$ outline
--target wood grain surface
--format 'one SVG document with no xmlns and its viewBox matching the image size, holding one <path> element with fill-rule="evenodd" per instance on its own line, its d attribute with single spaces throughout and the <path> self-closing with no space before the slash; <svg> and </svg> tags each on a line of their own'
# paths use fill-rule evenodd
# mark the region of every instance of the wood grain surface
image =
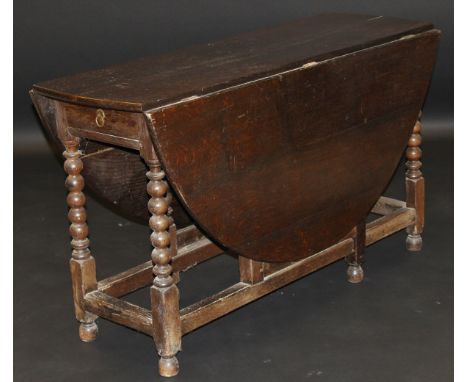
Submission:
<svg viewBox="0 0 468 382">
<path fill-rule="evenodd" d="M 153 140 L 173 188 L 198 224 L 222 246 L 253 260 L 284 262 L 303 258 L 326 248 L 345 236 L 358 222 L 362 221 L 383 191 L 396 167 L 422 106 L 432 72 L 439 35 L 438 31 L 430 31 L 413 36 L 291 70 L 253 82 L 155 109 L 147 113 Z"/>
<path fill-rule="evenodd" d="M 299 66 L 312 60 L 322 60 L 382 43 L 394 40 L 405 35 L 418 33 L 432 28 L 430 23 L 379 16 L 340 14 L 317 15 L 281 25 L 245 33 L 221 41 L 198 45 L 153 57 L 146 57 L 126 63 L 45 82 L 35 85 L 35 89 L 54 98 L 98 107 L 125 110 L 142 111 L 190 96 L 206 94 L 210 92 Z"/>
</svg>

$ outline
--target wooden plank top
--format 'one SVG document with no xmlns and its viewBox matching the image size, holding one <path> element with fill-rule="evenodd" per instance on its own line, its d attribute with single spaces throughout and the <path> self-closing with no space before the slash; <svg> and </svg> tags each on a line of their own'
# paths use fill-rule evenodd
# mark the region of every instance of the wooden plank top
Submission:
<svg viewBox="0 0 468 382">
<path fill-rule="evenodd" d="M 397 39 L 402 37 L 431 29 L 430 23 L 378 16 L 342 14 L 324 14 L 306 18 L 279 26 L 246 33 L 217 42 L 199 45 L 157 56 L 138 59 L 127 63 L 65 77 L 33 85 L 34 89 L 50 97 L 79 104 L 131 111 L 146 111 L 194 96 L 198 96 L 301 66 L 313 61 L 319 61 Z"/>
</svg>

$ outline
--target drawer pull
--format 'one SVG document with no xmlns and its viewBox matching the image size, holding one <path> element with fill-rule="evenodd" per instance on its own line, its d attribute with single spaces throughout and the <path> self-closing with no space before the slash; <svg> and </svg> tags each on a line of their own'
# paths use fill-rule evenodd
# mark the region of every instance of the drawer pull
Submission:
<svg viewBox="0 0 468 382">
<path fill-rule="evenodd" d="M 96 116 L 95 121 L 97 126 L 99 127 L 103 127 L 105 123 L 105 114 L 103 110 L 101 109 L 97 109 L 96 112 Z"/>
</svg>

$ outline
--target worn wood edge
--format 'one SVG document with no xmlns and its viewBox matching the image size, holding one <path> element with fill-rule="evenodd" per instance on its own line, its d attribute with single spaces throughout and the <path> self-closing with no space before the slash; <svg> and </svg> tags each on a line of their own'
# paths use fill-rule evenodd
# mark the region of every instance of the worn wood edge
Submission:
<svg viewBox="0 0 468 382">
<path fill-rule="evenodd" d="M 318 253 L 296 262 L 265 277 L 263 281 L 252 285 L 244 282 L 240 282 L 214 295 L 189 306 L 181 310 L 182 335 L 190 332 L 234 310 L 300 278 L 305 276 L 310 273 L 331 263 L 343 258 L 353 250 L 353 239 L 347 239 Z"/>
<path fill-rule="evenodd" d="M 355 55 L 359 53 L 395 44 L 401 40 L 408 40 L 420 38 L 422 36 L 430 34 L 440 35 L 442 33 L 437 29 L 432 28 L 411 34 L 404 35 L 395 39 L 363 48 L 326 58 L 317 58 L 311 57 L 308 61 L 298 64 L 298 66 L 287 69 L 261 75 L 261 74 L 257 77 L 240 83 L 229 85 L 220 89 L 214 89 L 205 93 L 188 95 L 182 97 L 155 107 L 149 108 L 144 108 L 143 112 L 150 122 L 152 119 L 152 114 L 158 111 L 203 98 L 206 98 L 227 92 L 250 85 L 276 78 L 280 78 L 289 73 L 308 69 L 315 66 L 329 63 L 346 57 Z"/>
<path fill-rule="evenodd" d="M 114 297 L 120 297 L 147 286 L 151 284 L 154 276 L 152 272 L 153 264 L 151 260 L 131 268 L 118 274 L 109 277 L 98 282 L 97 289 L 101 292 L 105 293 Z M 177 255 L 173 259 L 172 264 L 174 272 L 178 272 L 185 271 L 198 264 L 224 252 L 220 249 L 207 238 L 203 238 L 192 242 L 178 249 Z"/>
<path fill-rule="evenodd" d="M 119 100 L 117 104 L 114 99 L 96 98 L 86 96 L 82 96 L 72 93 L 55 91 L 44 87 L 39 84 L 34 84 L 31 90 L 43 96 L 64 102 L 91 107 L 100 107 L 105 109 L 109 109 L 121 111 L 142 112 L 143 110 L 141 102 L 131 102 Z"/>
<path fill-rule="evenodd" d="M 372 209 L 371 212 L 372 213 L 380 215 L 387 215 L 392 213 L 401 208 L 406 208 L 406 202 L 392 198 L 383 196 L 381 196 Z"/>
<path fill-rule="evenodd" d="M 152 315 L 150 311 L 146 309 L 126 301 L 114 297 L 99 291 L 94 291 L 84 295 L 84 305 L 87 311 L 114 322 L 131 328 L 146 334 L 152 337 Z"/>
<path fill-rule="evenodd" d="M 67 92 L 54 90 L 43 85 L 44 81 L 33 85 L 31 89 L 47 97 L 75 104 L 92 107 L 99 107 L 121 111 L 144 112 L 168 105 L 181 99 L 190 98 L 187 94 L 172 98 L 161 104 L 147 103 L 139 101 L 128 101 L 105 98 L 97 98 L 90 96 L 85 96 Z M 377 46 L 386 44 L 403 39 L 411 38 L 417 35 L 433 31 L 440 33 L 431 22 L 421 22 L 419 26 L 414 26 L 413 28 L 391 36 L 384 37 L 373 42 L 376 45 L 369 45 L 364 49 L 368 49 Z M 295 63 L 297 66 L 306 65 L 311 61 L 323 61 L 341 55 L 355 53 L 363 49 L 359 44 L 350 47 L 355 50 L 346 50 L 344 54 L 342 49 L 328 52 L 300 60 Z M 284 71 L 284 67 L 278 67 L 278 68 L 256 74 L 249 78 L 250 81 L 255 80 L 256 76 L 273 76 Z M 218 91 L 223 84 L 221 83 L 212 86 L 205 90 L 209 93 Z M 223 39 L 211 41 L 217 44 L 231 38 L 240 37 L 240 34 L 235 34 Z M 242 85 L 242 82 L 233 81 L 230 86 Z M 284 25 L 284 23 L 280 23 L 271 27 L 275 28 Z M 373 20 L 379 19 L 383 16 L 372 17 Z M 185 48 L 193 48 L 200 44 L 194 45 Z M 120 63 L 122 64 L 129 63 L 130 61 Z M 263 27 L 257 31 L 264 30 Z M 101 70 L 106 68 L 100 68 L 96 70 Z"/>
<path fill-rule="evenodd" d="M 414 208 L 401 208 L 393 212 L 375 220 L 366 225 L 366 238 L 365 242 L 366 246 L 370 245 L 384 238 L 413 224 L 416 218 L 416 212 Z"/>
</svg>

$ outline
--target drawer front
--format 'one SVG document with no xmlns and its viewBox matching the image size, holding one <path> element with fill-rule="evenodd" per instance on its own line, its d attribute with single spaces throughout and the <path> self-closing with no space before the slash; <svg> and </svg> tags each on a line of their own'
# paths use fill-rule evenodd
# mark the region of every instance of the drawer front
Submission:
<svg viewBox="0 0 468 382">
<path fill-rule="evenodd" d="M 107 109 L 102 109 L 71 104 L 66 103 L 62 103 L 62 107 L 67 121 L 68 127 L 76 131 L 81 132 L 98 133 L 99 137 L 102 134 L 110 136 L 133 140 L 137 140 L 140 138 L 142 127 L 144 127 L 144 116 L 140 113 L 136 113 L 119 111 Z"/>
</svg>

